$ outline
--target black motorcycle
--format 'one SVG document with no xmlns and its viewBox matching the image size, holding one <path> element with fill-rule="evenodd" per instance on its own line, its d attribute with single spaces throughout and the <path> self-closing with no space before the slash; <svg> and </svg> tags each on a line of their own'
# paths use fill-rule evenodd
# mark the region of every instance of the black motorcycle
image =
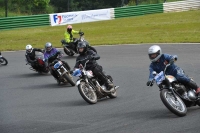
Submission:
<svg viewBox="0 0 200 133">
<path fill-rule="evenodd" d="M 49 69 L 53 69 L 53 72 L 54 70 L 59 78 L 57 81 L 57 82 L 60 86 L 61 83 L 69 83 L 73 86 L 75 86 L 75 81 L 74 83 L 73 78 L 70 72 L 67 68 L 64 62 L 65 61 L 61 61 L 58 57 L 56 60 L 55 59 L 51 65 L 51 68 Z"/>
<path fill-rule="evenodd" d="M 114 86 L 111 90 L 107 90 L 107 89 L 104 83 L 101 82 L 98 78 L 93 75 L 92 71 L 88 70 L 85 69 L 87 62 L 89 62 L 89 60 L 87 60 L 84 66 L 80 65 L 80 68 L 75 70 L 73 74 L 73 76 L 79 77 L 79 78 L 76 83 L 76 84 L 78 87 L 79 92 L 83 99 L 90 104 L 94 104 L 97 103 L 97 100 L 108 96 L 108 97 L 112 98 L 116 98 L 117 97 L 117 93 L 116 90 L 120 87 L 118 86 Z M 111 76 L 110 75 L 106 75 L 106 76 L 109 81 L 109 82 L 113 82 L 113 80 Z"/>
<path fill-rule="evenodd" d="M 166 65 L 165 69 L 158 74 L 154 71 L 153 74 L 155 76 L 153 82 L 154 80 L 160 89 L 160 97 L 163 103 L 170 111 L 176 115 L 181 117 L 186 115 L 187 111 L 187 109 L 186 107 L 196 106 L 196 105 L 200 106 L 200 96 L 199 98 L 196 94 L 196 91 L 192 89 L 188 86 L 182 84 L 178 82 L 174 76 L 170 75 L 166 75 L 165 72 L 170 65 L 171 63 Z"/>
<path fill-rule="evenodd" d="M 74 38 L 74 42 L 70 44 L 71 43 L 66 43 L 66 41 L 65 40 L 61 40 L 62 45 L 65 53 L 69 56 L 73 56 L 74 54 L 78 54 L 77 48 L 77 44 L 82 41 L 85 41 L 88 47 L 88 49 L 92 50 L 97 53 L 96 49 L 88 44 L 90 43 L 88 42 L 84 39 L 83 34 L 79 34 L 80 37 L 75 39 Z M 74 45 L 74 47 L 72 46 L 70 45 Z"/>
<path fill-rule="evenodd" d="M 36 59 L 34 63 L 35 63 L 35 67 L 34 69 L 28 61 L 27 63 L 27 60 L 26 59 L 27 64 L 26 62 L 26 65 L 30 65 L 31 67 L 28 69 L 35 71 L 39 73 L 48 73 L 49 71 L 49 70 L 46 66 L 44 60 L 44 54 L 40 52 L 37 52 L 36 57 L 35 55 L 35 59 Z"/>
<path fill-rule="evenodd" d="M 1 55 L 1 51 L 0 54 L 0 64 L 3 65 L 7 65 L 8 63 L 7 59 L 6 59 Z"/>
</svg>

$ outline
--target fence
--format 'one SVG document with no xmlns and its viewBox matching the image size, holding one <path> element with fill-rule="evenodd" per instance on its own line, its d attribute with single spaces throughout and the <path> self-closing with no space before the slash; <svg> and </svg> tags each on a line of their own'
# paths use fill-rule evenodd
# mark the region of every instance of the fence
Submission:
<svg viewBox="0 0 200 133">
<path fill-rule="evenodd" d="M 4 18 L 0 18 L 0 30 L 5 29 L 19 28 L 26 27 L 41 26 L 50 25 L 49 20 L 49 15 L 47 14 L 43 14 L 45 15 L 36 15 L 28 16 L 12 17 Z"/>
<path fill-rule="evenodd" d="M 193 10 L 200 9 L 200 0 L 184 0 L 186 1 L 171 2 L 167 3 L 163 3 L 163 8 L 165 13 L 170 12 L 177 12 L 184 11 Z"/>
<path fill-rule="evenodd" d="M 169 12 L 180 11 L 184 11 L 194 9 L 200 9 L 200 0 L 183 0 L 185 1 L 172 2 L 168 2 L 166 3 L 145 5 L 133 6 L 123 7 L 111 9 L 110 8 L 111 18 L 114 18 L 112 19 L 126 17 L 136 16 L 148 14 L 158 13 Z M 16 17 L 0 18 L 0 30 L 4 29 L 19 28 L 26 27 L 41 26 L 45 26 L 50 25 L 49 16 L 49 14 L 46 14 L 42 15 L 36 15 L 28 16 Z"/>
<path fill-rule="evenodd" d="M 152 4 L 150 5 L 146 5 L 132 6 L 128 7 L 114 8 L 114 16 L 115 14 L 114 18 L 128 17 L 133 16 L 145 15 L 146 14 L 161 13 L 163 12 L 163 4 Z"/>
</svg>

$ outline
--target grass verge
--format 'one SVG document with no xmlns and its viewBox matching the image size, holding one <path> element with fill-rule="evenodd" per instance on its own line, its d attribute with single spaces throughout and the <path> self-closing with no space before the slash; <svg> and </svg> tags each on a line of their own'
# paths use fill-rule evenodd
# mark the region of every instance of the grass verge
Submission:
<svg viewBox="0 0 200 133">
<path fill-rule="evenodd" d="M 140 16 L 127 18 L 123 18 L 107 21 L 103 21 L 88 23 L 74 24 L 73 27 L 76 31 L 80 29 L 85 32 L 85 39 L 90 42 L 91 45 L 102 45 L 123 44 L 146 43 L 187 43 L 200 42 L 200 9 L 195 11 L 189 11 L 183 12 L 154 14 L 150 15 Z M 50 42 L 56 47 L 61 47 L 60 41 L 64 36 L 65 26 L 58 26 L 54 27 L 46 26 L 44 27 L 40 27 L 17 29 L 0 31 L 0 50 L 19 50 L 24 49 L 27 44 L 31 44 L 35 47 L 39 48 L 43 48 L 46 42 Z"/>
</svg>

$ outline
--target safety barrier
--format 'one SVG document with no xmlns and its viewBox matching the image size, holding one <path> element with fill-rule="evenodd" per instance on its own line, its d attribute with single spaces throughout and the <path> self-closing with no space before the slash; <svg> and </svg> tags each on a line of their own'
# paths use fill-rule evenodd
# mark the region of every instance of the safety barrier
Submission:
<svg viewBox="0 0 200 133">
<path fill-rule="evenodd" d="M 184 1 L 173 2 L 163 3 L 163 5 L 164 13 L 171 12 L 177 12 L 184 11 L 193 10 L 200 9 L 200 0 L 186 0 Z"/>
<path fill-rule="evenodd" d="M 169 12 L 184 11 L 191 10 L 200 9 L 200 0 L 186 0 L 182 1 L 174 2 L 169 2 L 161 4 L 154 4 L 146 5 L 132 6 L 116 8 L 110 8 L 110 15 L 111 19 L 126 17 L 136 16 L 150 14 L 158 13 Z M 50 25 L 49 14 L 46 14 L 42 15 L 38 15 L 26 16 L 16 17 L 0 18 L 0 30 L 5 29 L 20 28 L 24 27 L 43 26 Z M 58 20 L 58 18 L 54 18 L 57 20 Z"/>
<path fill-rule="evenodd" d="M 115 18 L 128 17 L 132 16 L 136 16 L 148 14 L 159 13 L 163 13 L 163 4 L 150 4 L 152 5 L 147 5 L 131 6 L 127 7 L 115 8 L 114 10 Z"/>
<path fill-rule="evenodd" d="M 0 18 L 0 30 L 5 29 L 19 28 L 26 27 L 41 26 L 49 25 L 50 24 L 49 21 L 49 15 L 47 14 L 43 14 L 45 15 L 36 15 L 28 16 L 12 17 L 4 18 Z"/>
</svg>

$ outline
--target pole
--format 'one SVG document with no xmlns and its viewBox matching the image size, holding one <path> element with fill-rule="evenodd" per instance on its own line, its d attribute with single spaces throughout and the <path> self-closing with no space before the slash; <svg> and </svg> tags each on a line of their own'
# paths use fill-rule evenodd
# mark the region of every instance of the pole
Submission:
<svg viewBox="0 0 200 133">
<path fill-rule="evenodd" d="M 67 10 L 69 13 L 69 0 L 67 0 Z"/>
<path fill-rule="evenodd" d="M 5 0 L 5 17 L 9 16 L 8 15 L 8 2 L 9 1 Z"/>
</svg>

